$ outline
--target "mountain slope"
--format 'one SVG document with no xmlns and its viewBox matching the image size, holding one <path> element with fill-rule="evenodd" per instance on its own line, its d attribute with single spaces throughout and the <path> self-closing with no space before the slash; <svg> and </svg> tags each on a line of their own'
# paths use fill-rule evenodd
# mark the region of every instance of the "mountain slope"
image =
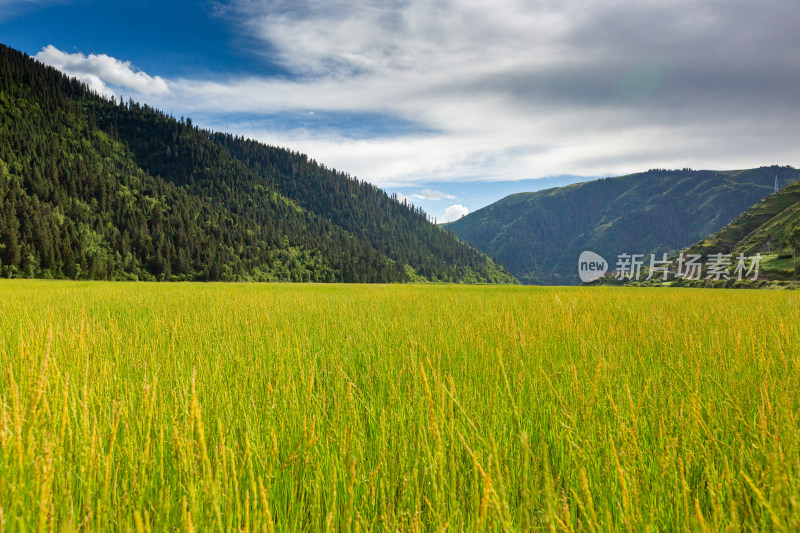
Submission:
<svg viewBox="0 0 800 533">
<path fill-rule="evenodd" d="M 768 196 L 742 213 L 726 226 L 704 239 L 687 248 L 683 253 L 698 254 L 706 257 L 711 254 L 721 253 L 736 256 L 740 254 L 750 257 L 758 253 L 762 255 L 760 276 L 769 279 L 796 279 L 795 248 L 800 248 L 800 244 L 792 244 L 790 236 L 794 230 L 800 231 L 800 182 L 795 182 Z"/>
<path fill-rule="evenodd" d="M 651 253 L 674 252 L 721 228 L 744 210 L 769 194 L 773 189 L 776 174 L 782 185 L 797 180 L 800 172 L 790 167 L 765 167 L 758 169 L 735 171 L 653 170 L 643 173 L 604 179 L 530 193 L 512 195 L 446 226 L 460 238 L 495 258 L 524 283 L 545 284 L 575 284 L 579 282 L 577 275 L 577 258 L 583 250 L 591 250 L 612 261 L 620 253 Z"/>
<path fill-rule="evenodd" d="M 253 279 L 262 280 L 390 282 L 415 280 L 467 282 L 510 282 L 514 279 L 485 256 L 429 222 L 422 212 L 397 203 L 383 191 L 311 162 L 304 155 L 194 128 L 190 121 L 178 121 L 145 105 L 110 102 L 89 92 L 86 87 L 18 52 L 0 45 L 0 272 L 5 276 L 30 276 L 90 279 Z"/>
</svg>

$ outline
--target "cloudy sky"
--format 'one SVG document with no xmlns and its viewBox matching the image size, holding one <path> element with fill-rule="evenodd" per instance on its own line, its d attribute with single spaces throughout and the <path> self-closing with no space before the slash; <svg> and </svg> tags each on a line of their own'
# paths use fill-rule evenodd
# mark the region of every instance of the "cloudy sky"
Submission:
<svg viewBox="0 0 800 533">
<path fill-rule="evenodd" d="M 774 164 L 800 165 L 800 5 L 797 0 L 493 0 L 416 0 L 394 1 L 304 0 L 240 0 L 196 2 L 0 0 L 0 40 L 85 81 L 98 92 L 133 98 L 192 119 L 200 126 L 237 133 L 304 152 L 317 160 L 403 195 L 440 220 L 456 218 L 509 194 L 593 178 L 660 168 L 745 168 Z"/>
</svg>

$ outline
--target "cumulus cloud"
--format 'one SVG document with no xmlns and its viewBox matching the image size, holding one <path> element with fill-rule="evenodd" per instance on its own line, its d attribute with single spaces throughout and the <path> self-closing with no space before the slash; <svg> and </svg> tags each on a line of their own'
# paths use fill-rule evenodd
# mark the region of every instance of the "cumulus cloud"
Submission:
<svg viewBox="0 0 800 533">
<path fill-rule="evenodd" d="M 437 201 L 444 199 L 455 199 L 456 196 L 444 193 L 440 191 L 428 188 L 424 189 L 420 195 L 417 195 L 422 199 Z"/>
<path fill-rule="evenodd" d="M 638 2 L 586 2 L 579 0 L 501 0 L 489 4 L 475 0 L 411 0 L 364 3 L 351 0 L 236 0 L 228 4 L 228 14 L 262 42 L 265 58 L 278 62 L 295 76 L 278 80 L 254 78 L 184 84 L 198 106 L 232 112 L 266 113 L 310 107 L 336 112 L 371 112 L 395 115 L 438 132 L 390 138 L 354 140 L 303 130 L 274 132 L 253 126 L 245 129 L 264 141 L 277 138 L 378 183 L 423 183 L 427 179 L 518 179 L 562 174 L 605 175 L 658 167 L 740 167 L 772 163 L 799 163 L 793 141 L 800 114 L 794 90 L 800 83 L 800 33 L 793 26 L 800 17 L 800 3 L 789 0 L 770 0 L 757 6 L 744 0 L 642 0 Z"/>
<path fill-rule="evenodd" d="M 775 163 L 800 165 L 796 143 L 800 112 L 795 91 L 800 84 L 800 1 L 768 0 L 757 4 L 747 0 L 640 0 L 636 2 L 587 2 L 583 0 L 498 0 L 489 4 L 480 0 L 232 0 L 218 5 L 218 14 L 253 38 L 250 48 L 285 70 L 281 77 L 249 76 L 161 80 L 133 70 L 130 64 L 105 56 L 41 52 L 55 65 L 98 87 L 135 79 L 150 90 L 150 103 L 196 117 L 196 122 L 306 152 L 316 159 L 382 186 L 421 185 L 431 181 L 524 179 L 566 174 L 597 176 L 620 174 L 654 167 L 741 168 Z M 274 128 L 260 123 L 257 117 L 289 112 L 306 115 L 311 108 L 317 113 L 388 116 L 420 127 L 392 135 L 354 137 L 308 126 Z M 109 64 L 122 74 L 112 81 Z"/>
<path fill-rule="evenodd" d="M 440 191 L 428 188 L 426 188 L 420 193 L 415 193 L 407 196 L 403 195 L 403 199 L 412 200 L 422 200 L 437 201 L 445 199 L 456 199 L 456 196 L 444 193 Z"/>
<path fill-rule="evenodd" d="M 439 222 L 442 223 L 452 222 L 461 218 L 469 213 L 469 208 L 459 204 L 455 204 L 450 206 L 445 210 L 445 214 Z"/>
<path fill-rule="evenodd" d="M 34 57 L 41 62 L 54 67 L 68 75 L 81 79 L 92 89 L 98 93 L 107 96 L 115 95 L 115 89 L 124 88 L 146 96 L 169 94 L 169 88 L 165 80 L 158 76 L 151 76 L 141 71 L 136 70 L 129 61 L 121 61 L 104 54 L 66 53 L 49 44 Z"/>
</svg>

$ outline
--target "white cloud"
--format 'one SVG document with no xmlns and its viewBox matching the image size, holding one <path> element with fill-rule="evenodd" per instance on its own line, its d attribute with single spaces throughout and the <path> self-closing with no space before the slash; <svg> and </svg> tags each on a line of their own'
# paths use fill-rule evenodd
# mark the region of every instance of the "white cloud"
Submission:
<svg viewBox="0 0 800 533">
<path fill-rule="evenodd" d="M 444 192 L 428 188 L 419 193 L 415 193 L 407 195 L 399 192 L 396 192 L 397 199 L 399 203 L 407 202 L 408 203 L 424 207 L 424 203 L 430 201 L 437 202 L 446 199 L 452 200 L 457 198 L 456 196 L 444 193 Z"/>
<path fill-rule="evenodd" d="M 401 203 L 404 199 L 407 200 L 421 200 L 438 201 L 444 199 L 456 199 L 456 196 L 444 193 L 440 191 L 427 188 L 420 193 L 415 193 L 407 196 L 400 194 L 401 198 Z"/>
<path fill-rule="evenodd" d="M 590 176 L 621 174 L 655 167 L 742 168 L 774 163 L 800 165 L 796 131 L 800 116 L 795 92 L 800 83 L 800 34 L 794 24 L 800 17 L 800 1 L 770 0 L 757 6 L 744 0 L 641 0 L 637 2 L 587 2 L 580 0 L 500 0 L 490 3 L 480 0 L 233 0 L 219 7 L 221 15 L 248 32 L 267 62 L 278 62 L 289 74 L 278 78 L 253 76 L 163 80 L 134 70 L 128 63 L 106 56 L 67 54 L 50 47 L 39 53 L 57 67 L 101 89 L 124 83 L 145 95 L 151 104 L 193 117 L 197 123 L 305 152 L 319 161 L 385 187 L 423 185 L 427 182 L 512 180 L 568 174 Z M 315 120 L 330 113 L 391 117 L 418 126 L 418 131 L 361 138 L 306 126 L 272 128 L 259 122 L 258 116 L 289 112 L 308 117 L 313 108 Z"/>
<path fill-rule="evenodd" d="M 444 199 L 456 199 L 456 196 L 444 193 L 440 191 L 427 188 L 422 191 L 422 194 L 413 195 L 418 197 L 421 199 L 437 201 Z"/>
<path fill-rule="evenodd" d="M 34 58 L 45 64 L 55 67 L 70 76 L 77 77 L 86 83 L 92 89 L 102 95 L 109 96 L 116 94 L 115 89 L 124 88 L 146 96 L 169 94 L 169 88 L 166 81 L 158 76 L 153 77 L 143 72 L 135 70 L 129 62 L 119 60 L 104 54 L 91 54 L 87 56 L 81 53 L 66 53 L 51 45 L 47 45 Z"/>
<path fill-rule="evenodd" d="M 619 174 L 654 167 L 698 167 L 733 168 L 775 163 L 800 164 L 794 142 L 798 111 L 794 90 L 800 83 L 800 34 L 789 21 L 800 19 L 800 2 L 774 0 L 756 9 L 741 0 L 698 0 L 611 2 L 499 0 L 490 4 L 477 0 L 422 0 L 359 2 L 352 0 L 237 0 L 227 7 L 254 36 L 264 41 L 264 55 L 296 75 L 295 79 L 239 79 L 211 82 L 179 81 L 180 90 L 196 108 L 241 113 L 270 113 L 312 108 L 322 111 L 384 114 L 422 125 L 427 132 L 386 138 L 354 139 L 306 130 L 271 131 L 254 124 L 227 124 L 269 143 L 285 144 L 382 186 L 430 181 L 523 179 L 569 173 L 589 176 Z"/>
<path fill-rule="evenodd" d="M 457 204 L 449 206 L 445 211 L 445 215 L 437 222 L 443 223 L 452 222 L 461 218 L 469 213 L 469 209 L 463 205 Z"/>
</svg>

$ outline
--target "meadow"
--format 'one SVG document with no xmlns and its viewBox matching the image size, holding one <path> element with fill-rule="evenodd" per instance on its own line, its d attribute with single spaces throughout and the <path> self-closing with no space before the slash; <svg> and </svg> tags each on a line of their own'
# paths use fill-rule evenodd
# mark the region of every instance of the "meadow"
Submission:
<svg viewBox="0 0 800 533">
<path fill-rule="evenodd" d="M 800 530 L 800 291 L 617 288 L 562 288 L 420 285 L 168 284 L 35 281 L 1 281 L 0 286 L 0 531 L 218 531 L 530 531 Z"/>
</svg>

